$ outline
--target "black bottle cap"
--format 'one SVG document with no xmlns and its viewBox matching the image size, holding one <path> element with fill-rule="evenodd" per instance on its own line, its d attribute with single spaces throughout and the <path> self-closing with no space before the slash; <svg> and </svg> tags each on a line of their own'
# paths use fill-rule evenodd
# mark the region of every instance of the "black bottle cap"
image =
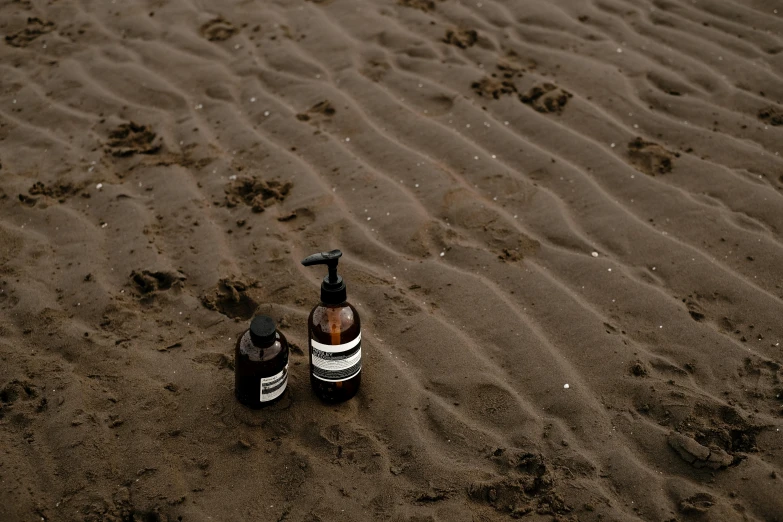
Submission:
<svg viewBox="0 0 783 522">
<path fill-rule="evenodd" d="M 301 262 L 305 266 L 324 264 L 328 266 L 328 274 L 323 280 L 321 286 L 321 301 L 326 304 L 339 304 L 345 302 L 347 298 L 346 286 L 341 276 L 337 275 L 337 268 L 339 259 L 342 255 L 341 250 L 333 250 L 331 251 L 318 253 L 307 257 Z"/>
<path fill-rule="evenodd" d="M 276 335 L 276 327 L 275 322 L 271 317 L 263 315 L 257 315 L 252 320 L 249 331 L 251 339 L 254 345 L 270 345 L 275 341 Z"/>
</svg>

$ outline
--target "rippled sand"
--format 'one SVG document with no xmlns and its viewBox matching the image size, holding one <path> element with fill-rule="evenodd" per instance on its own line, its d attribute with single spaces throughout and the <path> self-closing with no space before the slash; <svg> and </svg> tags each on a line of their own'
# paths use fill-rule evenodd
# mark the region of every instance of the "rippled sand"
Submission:
<svg viewBox="0 0 783 522">
<path fill-rule="evenodd" d="M 6 2 L 0 16 L 0 318 L 0 519 L 9 521 L 342 520 L 490 521 L 525 515 L 531 520 L 783 520 L 783 157 L 783 6 L 774 0 L 332 1 L 212 2 Z M 361 394 L 342 406 L 322 406 L 309 390 L 306 320 L 323 274 L 298 264 L 308 253 L 340 247 L 349 298 L 362 314 L 364 366 Z M 273 315 L 293 345 L 289 397 L 269 411 L 253 412 L 233 400 L 233 344 L 256 309 Z"/>
</svg>

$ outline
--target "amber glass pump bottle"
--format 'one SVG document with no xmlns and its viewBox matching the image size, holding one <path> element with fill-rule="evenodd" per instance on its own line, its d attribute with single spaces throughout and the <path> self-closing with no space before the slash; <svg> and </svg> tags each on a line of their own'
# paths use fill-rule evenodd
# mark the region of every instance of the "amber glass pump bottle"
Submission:
<svg viewBox="0 0 783 522">
<path fill-rule="evenodd" d="M 337 274 L 338 260 L 343 255 L 339 249 L 312 255 L 301 261 L 304 266 L 327 265 L 328 273 L 321 285 L 321 302 L 312 309 L 308 321 L 311 385 L 315 394 L 321 399 L 327 402 L 341 402 L 349 399 L 357 393 L 361 380 L 362 363 L 360 318 L 358 312 L 347 300 L 346 286 L 341 276 Z"/>
</svg>

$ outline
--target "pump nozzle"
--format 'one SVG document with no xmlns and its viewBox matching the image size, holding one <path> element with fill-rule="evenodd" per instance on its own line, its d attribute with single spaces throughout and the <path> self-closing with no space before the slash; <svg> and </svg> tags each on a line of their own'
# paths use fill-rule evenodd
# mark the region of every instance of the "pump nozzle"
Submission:
<svg viewBox="0 0 783 522">
<path fill-rule="evenodd" d="M 347 296 L 345 284 L 343 280 L 337 273 L 337 268 L 339 260 L 343 253 L 339 250 L 333 250 L 331 251 L 318 253 L 307 257 L 301 262 L 305 266 L 310 266 L 324 264 L 328 266 L 328 274 L 323 280 L 321 287 L 321 301 L 327 304 L 339 304 L 345 301 Z"/>
</svg>

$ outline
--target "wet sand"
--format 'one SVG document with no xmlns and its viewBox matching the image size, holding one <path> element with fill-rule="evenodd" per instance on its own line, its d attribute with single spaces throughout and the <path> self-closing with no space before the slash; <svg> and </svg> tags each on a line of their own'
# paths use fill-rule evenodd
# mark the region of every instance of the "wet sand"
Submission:
<svg viewBox="0 0 783 522">
<path fill-rule="evenodd" d="M 783 6 L 773 0 L 578 0 L 530 1 L 351 0 L 250 2 L 62 2 L 9 2 L 0 7 L 0 444 L 0 519 L 12 521 L 393 520 L 435 521 L 548 520 L 783 520 L 783 80 Z M 362 314 L 364 366 L 361 392 L 337 407 L 319 403 L 309 388 L 306 321 L 323 274 L 298 264 L 307 254 L 339 247 L 350 300 Z M 251 412 L 233 399 L 233 345 L 255 311 L 272 314 L 293 346 L 288 397 L 269 410 Z"/>
</svg>

